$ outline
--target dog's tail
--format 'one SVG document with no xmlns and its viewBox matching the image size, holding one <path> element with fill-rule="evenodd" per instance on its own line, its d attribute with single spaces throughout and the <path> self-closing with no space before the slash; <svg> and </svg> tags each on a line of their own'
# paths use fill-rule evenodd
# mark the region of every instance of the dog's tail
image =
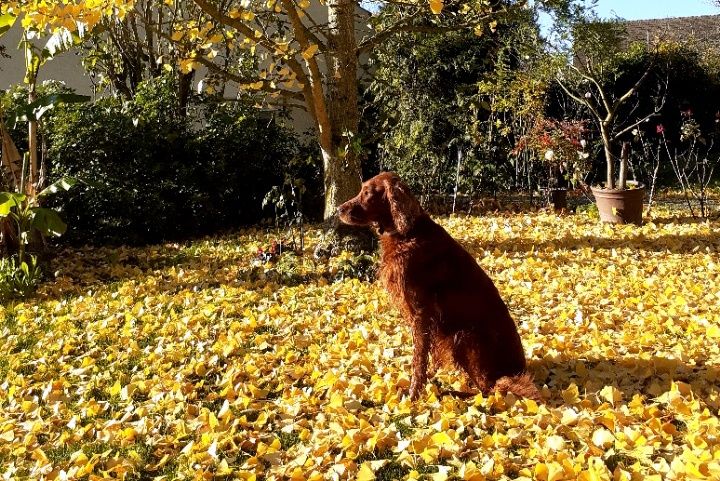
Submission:
<svg viewBox="0 0 720 481">
<path fill-rule="evenodd" d="M 541 401 L 541 394 L 535 384 L 532 376 L 528 372 L 524 372 L 514 376 L 505 376 L 498 379 L 495 384 L 495 390 L 504 393 L 510 392 L 520 397 L 531 399 L 535 401 Z"/>
</svg>

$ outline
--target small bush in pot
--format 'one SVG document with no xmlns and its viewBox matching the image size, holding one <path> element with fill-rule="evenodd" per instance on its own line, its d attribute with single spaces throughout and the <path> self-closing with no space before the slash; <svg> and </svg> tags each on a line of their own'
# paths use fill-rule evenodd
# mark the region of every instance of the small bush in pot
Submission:
<svg viewBox="0 0 720 481">
<path fill-rule="evenodd" d="M 584 108 L 597 126 L 602 143 L 603 155 L 606 167 L 606 180 L 604 186 L 593 188 L 600 213 L 601 220 L 619 223 L 640 223 L 642 215 L 642 191 L 638 190 L 641 186 L 627 184 L 627 155 L 617 155 L 617 145 L 625 140 L 635 128 L 658 114 L 664 105 L 667 81 L 654 75 L 657 57 L 656 53 L 639 44 L 628 47 L 623 44 L 624 26 L 617 21 L 601 22 L 594 19 L 586 19 L 572 26 L 574 42 L 572 60 L 568 61 L 568 56 L 562 58 L 556 79 L 565 94 Z M 618 199 L 627 196 L 622 191 L 635 191 L 627 194 L 631 199 L 632 207 L 624 207 L 616 203 L 606 208 L 603 201 L 608 196 Z M 654 99 L 651 109 L 640 111 L 647 107 L 638 94 L 640 87 L 647 85 L 644 95 Z M 616 164 L 620 164 L 616 179 Z"/>
<path fill-rule="evenodd" d="M 518 155 L 521 151 L 526 150 L 543 162 L 547 169 L 547 188 L 551 203 L 556 210 L 567 207 L 566 195 L 567 188 L 584 182 L 584 178 L 588 170 L 588 161 L 589 155 L 585 150 L 586 144 L 585 135 L 586 131 L 585 122 L 578 120 L 557 120 L 549 118 L 541 117 L 536 120 L 528 133 L 521 137 L 514 150 L 514 154 Z"/>
</svg>

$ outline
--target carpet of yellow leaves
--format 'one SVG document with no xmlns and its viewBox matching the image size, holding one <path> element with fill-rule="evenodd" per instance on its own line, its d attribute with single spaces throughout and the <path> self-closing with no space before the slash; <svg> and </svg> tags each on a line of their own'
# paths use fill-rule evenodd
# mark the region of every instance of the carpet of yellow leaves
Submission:
<svg viewBox="0 0 720 481">
<path fill-rule="evenodd" d="M 378 285 L 352 279 L 329 281 L 347 257 L 320 264 L 301 258 L 292 274 L 249 267 L 259 246 L 269 245 L 272 236 L 256 230 L 187 244 L 137 249 L 81 249 L 62 253 L 55 261 L 56 280 L 43 286 L 36 299 L 3 308 L 0 321 L 0 472 L 4 479 L 288 479 L 292 481 L 330 479 L 404 479 L 671 480 L 720 479 L 720 253 L 720 224 L 677 219 L 661 211 L 641 228 L 602 225 L 585 215 L 562 217 L 541 213 L 441 219 L 442 223 L 470 250 L 495 281 L 519 325 L 532 370 L 546 400 L 542 404 L 498 394 L 461 399 L 443 393 L 463 387 L 457 373 L 441 371 L 415 406 L 407 400 L 411 346 L 410 335 Z"/>
</svg>

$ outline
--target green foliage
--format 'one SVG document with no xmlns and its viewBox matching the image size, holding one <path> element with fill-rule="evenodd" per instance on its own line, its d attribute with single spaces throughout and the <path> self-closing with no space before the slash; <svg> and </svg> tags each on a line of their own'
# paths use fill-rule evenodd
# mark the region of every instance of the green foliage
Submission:
<svg viewBox="0 0 720 481">
<path fill-rule="evenodd" d="M 15 112 L 15 120 L 25 122 L 29 120 L 40 120 L 43 115 L 50 110 L 61 104 L 78 103 L 86 102 L 90 100 L 89 96 L 80 95 L 72 93 L 50 93 L 37 98 L 36 100 L 25 105 L 21 105 L 19 109 Z"/>
<path fill-rule="evenodd" d="M 313 201 L 319 199 L 320 185 L 321 179 L 317 178 L 317 159 L 308 153 L 304 156 L 302 151 L 292 158 L 284 168 L 282 184 L 273 185 L 263 198 L 262 207 L 267 211 L 272 209 L 276 228 L 289 228 L 293 244 L 295 241 L 295 231 L 298 230 L 299 242 L 298 248 L 304 249 L 304 240 L 305 224 L 307 217 L 307 208 L 313 206 Z M 309 192 L 310 203 L 304 198 Z M 315 209 L 318 213 L 321 209 L 318 204 Z"/>
<path fill-rule="evenodd" d="M 52 204 L 62 211 L 70 226 L 67 237 L 73 243 L 116 243 L 135 244 L 190 237 L 260 220 L 262 196 L 281 178 L 281 166 L 296 153 L 292 135 L 274 120 L 261 118 L 246 105 L 217 103 L 209 99 L 186 117 L 178 112 L 176 90 L 172 78 L 162 77 L 141 84 L 134 99 L 129 102 L 107 97 L 92 104 L 64 106 L 55 110 L 45 126 L 49 146 L 48 157 L 51 179 L 69 175 L 86 181 L 75 194 L 61 196 Z"/>
<path fill-rule="evenodd" d="M 595 73 L 601 77 L 617 71 L 618 63 L 623 59 L 623 54 L 627 51 L 622 40 L 626 33 L 625 25 L 619 20 L 610 20 L 602 21 L 593 17 L 589 17 L 572 24 L 573 49 L 574 53 L 582 58 L 583 62 L 588 62 L 596 69 Z"/>
<path fill-rule="evenodd" d="M 30 235 L 31 230 L 35 229 L 45 236 L 61 236 L 66 230 L 67 226 L 60 218 L 56 211 L 34 205 L 31 198 L 24 194 L 8 192 L 0 192 L 0 219 L 8 217 L 17 223 L 19 235 L 21 239 L 26 239 L 23 243 L 27 244 L 27 239 Z"/>
<path fill-rule="evenodd" d="M 282 126 L 279 120 L 260 117 L 250 106 L 207 103 L 203 116 L 205 120 L 203 129 L 199 131 L 193 145 L 196 152 L 202 157 L 212 152 L 203 170 L 205 188 L 209 193 L 212 204 L 216 206 L 216 213 L 222 225 L 235 225 L 256 222 L 269 214 L 263 210 L 263 200 L 272 187 L 290 182 L 302 189 L 303 196 L 312 174 L 317 174 L 320 170 L 308 160 L 291 129 Z M 315 186 L 313 192 L 317 191 L 319 187 Z"/>
<path fill-rule="evenodd" d="M 476 83 L 491 66 L 488 61 L 494 42 L 488 37 L 477 37 L 471 32 L 455 32 L 436 36 L 404 35 L 393 40 L 376 53 L 376 78 L 371 89 L 380 112 L 383 126 L 389 131 L 379 146 L 381 167 L 396 171 L 423 194 L 439 191 L 448 192 L 452 190 L 458 148 L 469 153 L 473 151 L 481 108 L 478 102 Z"/>
<path fill-rule="evenodd" d="M 17 256 L 0 258 L 0 304 L 9 300 L 26 298 L 35 291 L 42 277 L 42 272 L 38 264 L 36 257 L 31 255 L 24 261 L 19 261 Z"/>
<path fill-rule="evenodd" d="M 15 85 L 4 92 L 0 90 L 0 111 L 4 118 L 15 144 L 20 152 L 28 151 L 27 126 L 26 117 L 23 121 L 23 116 L 27 116 L 28 112 L 33 113 L 33 108 L 28 109 L 28 88 L 24 85 Z M 74 93 L 62 82 L 49 80 L 43 82 L 35 88 L 38 99 L 67 98 Z M 51 108 L 41 114 L 43 123 L 51 123 L 54 112 Z M 40 132 L 40 139 L 44 138 L 42 128 Z"/>
<path fill-rule="evenodd" d="M 34 241 L 48 237 L 58 237 L 65 233 L 67 227 L 56 210 L 39 206 L 40 201 L 60 191 L 67 191 L 77 182 L 72 178 L 63 178 L 48 187 L 36 195 L 32 196 L 15 192 L 0 192 L 0 222 L 3 222 L 3 236 L 2 240 L 5 248 L 13 251 L 16 247 L 18 252 L 11 252 L 12 256 L 17 256 L 18 266 L 22 267 L 25 263 L 25 252 L 29 245 Z"/>
<path fill-rule="evenodd" d="M 404 35 L 394 39 L 375 52 L 376 76 L 371 89 L 380 124 L 387 132 L 377 149 L 381 167 L 398 171 L 418 192 L 427 195 L 436 194 L 447 195 L 457 191 L 472 194 L 478 190 L 493 191 L 518 185 L 519 171 L 514 158 L 509 158 L 527 120 L 542 110 L 543 83 L 528 67 L 530 61 L 538 55 L 540 45 L 537 26 L 531 10 L 511 10 L 512 14 L 499 23 L 497 29 L 479 36 L 467 30 L 433 35 Z"/>
<path fill-rule="evenodd" d="M 340 256 L 333 271 L 333 280 L 340 281 L 347 279 L 359 279 L 367 282 L 371 282 L 375 280 L 377 276 L 377 257 L 363 252 L 362 252 L 358 254 L 349 254 L 346 256 Z"/>
</svg>

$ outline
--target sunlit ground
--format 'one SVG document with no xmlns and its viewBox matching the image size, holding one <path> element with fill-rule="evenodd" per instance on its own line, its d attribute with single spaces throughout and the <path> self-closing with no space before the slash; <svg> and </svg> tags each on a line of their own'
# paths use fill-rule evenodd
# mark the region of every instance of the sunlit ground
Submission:
<svg viewBox="0 0 720 481">
<path fill-rule="evenodd" d="M 562 216 L 542 213 L 443 218 L 439 221 L 472 253 L 497 284 L 520 329 L 531 370 L 545 397 L 542 404 L 499 395 L 461 399 L 443 393 L 464 387 L 459 373 L 441 371 L 414 406 L 407 398 L 412 347 L 409 332 L 378 285 L 346 277 L 367 271 L 344 256 L 328 262 L 311 260 L 318 232 L 308 234 L 305 257 L 282 256 L 277 264 L 255 261 L 258 249 L 268 247 L 278 234 L 255 230 L 185 244 L 143 248 L 83 249 L 61 252 L 53 262 L 56 279 L 44 285 L 34 299 L 3 308 L 0 323 L 0 465 L 6 479 L 374 479 L 638 479 L 720 479 L 719 379 L 720 355 L 720 221 L 701 222 L 658 209 L 642 228 L 604 225 L 586 214 Z"/>
</svg>

